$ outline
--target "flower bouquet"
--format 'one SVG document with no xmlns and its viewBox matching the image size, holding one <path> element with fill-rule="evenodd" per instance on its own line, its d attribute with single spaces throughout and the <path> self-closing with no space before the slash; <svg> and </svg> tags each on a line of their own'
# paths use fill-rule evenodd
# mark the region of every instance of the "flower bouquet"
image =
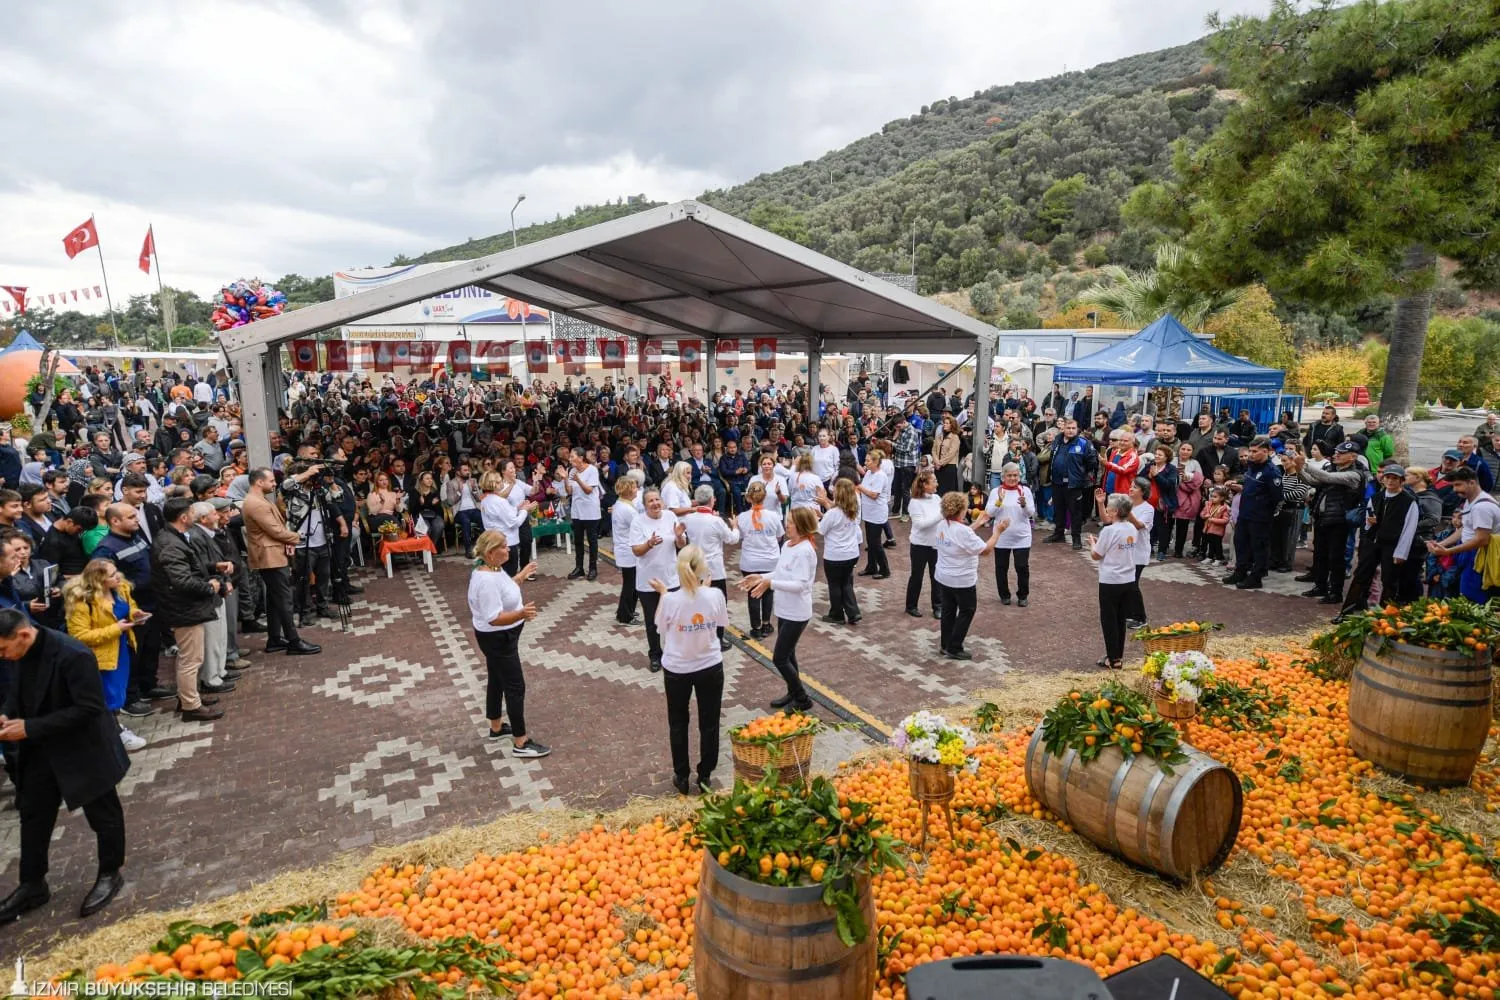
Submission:
<svg viewBox="0 0 1500 1000">
<path fill-rule="evenodd" d="M 955 774 L 960 767 L 972 774 L 978 771 L 978 760 L 969 754 L 977 743 L 971 730 L 935 713 L 923 711 L 906 716 L 893 731 L 888 741 L 908 760 L 910 793 L 921 809 L 921 845 L 925 846 L 927 835 L 927 813 L 929 803 L 938 805 L 947 818 L 951 837 L 955 831 L 949 807 L 955 793 Z"/>
<path fill-rule="evenodd" d="M 1173 652 L 1156 651 L 1148 656 L 1142 670 L 1143 675 L 1151 680 L 1153 694 L 1158 712 L 1166 719 L 1187 720 L 1196 716 L 1198 700 L 1205 687 L 1213 681 L 1215 674 L 1214 664 L 1206 654 L 1192 649 Z"/>
</svg>

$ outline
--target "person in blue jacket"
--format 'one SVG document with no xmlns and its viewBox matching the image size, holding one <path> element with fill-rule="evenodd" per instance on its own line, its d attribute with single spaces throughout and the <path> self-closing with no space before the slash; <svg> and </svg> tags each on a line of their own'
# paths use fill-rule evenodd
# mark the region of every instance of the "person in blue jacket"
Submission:
<svg viewBox="0 0 1500 1000">
<path fill-rule="evenodd" d="M 1271 460 L 1272 445 L 1269 437 L 1262 435 L 1252 439 L 1247 449 L 1248 459 L 1241 482 L 1231 484 L 1230 490 L 1240 492 L 1239 512 L 1234 534 L 1236 564 L 1233 573 L 1223 579 L 1225 583 L 1234 583 L 1238 589 L 1262 589 L 1264 577 L 1268 571 L 1273 518 L 1282 501 L 1281 471 Z"/>
<path fill-rule="evenodd" d="M 1075 419 L 1062 421 L 1062 435 L 1054 439 L 1051 476 L 1054 499 L 1054 531 L 1043 541 L 1050 542 L 1063 542 L 1065 525 L 1071 533 L 1073 549 L 1082 550 L 1081 533 L 1093 487 L 1099 470 L 1099 455 L 1087 438 L 1079 434 L 1079 424 Z"/>
</svg>

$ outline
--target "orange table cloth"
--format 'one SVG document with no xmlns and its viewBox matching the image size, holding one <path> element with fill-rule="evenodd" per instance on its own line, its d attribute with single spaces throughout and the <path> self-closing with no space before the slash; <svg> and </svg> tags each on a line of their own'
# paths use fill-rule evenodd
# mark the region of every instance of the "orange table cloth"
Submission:
<svg viewBox="0 0 1500 1000">
<path fill-rule="evenodd" d="M 406 553 L 418 554 L 425 551 L 435 555 L 437 551 L 435 545 L 430 537 L 424 535 L 407 537 L 394 540 L 381 540 L 378 544 L 376 552 L 377 560 L 383 562 L 387 553 L 392 555 Z"/>
</svg>

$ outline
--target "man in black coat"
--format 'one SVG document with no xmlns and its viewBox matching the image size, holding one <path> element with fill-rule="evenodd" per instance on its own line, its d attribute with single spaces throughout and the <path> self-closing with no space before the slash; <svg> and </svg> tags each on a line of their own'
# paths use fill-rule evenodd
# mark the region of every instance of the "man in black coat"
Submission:
<svg viewBox="0 0 1500 1000">
<path fill-rule="evenodd" d="M 1242 466 L 1238 449 L 1229 443 L 1229 433 L 1223 429 L 1219 429 L 1214 432 L 1211 444 L 1201 447 L 1195 456 L 1201 467 L 1206 481 L 1212 482 L 1213 471 L 1221 465 L 1226 466 L 1228 475 L 1232 478 L 1240 473 Z"/>
<path fill-rule="evenodd" d="M 21 825 L 20 886 L 0 903 L 0 926 L 51 900 L 46 880 L 49 848 L 60 805 L 65 803 L 70 810 L 81 808 L 98 841 L 99 866 L 96 881 L 81 905 L 80 916 L 87 917 L 106 906 L 124 885 L 125 828 L 123 810 L 115 788 L 130 767 L 116 723 L 105 706 L 97 659 L 86 646 L 64 633 L 33 625 L 22 612 L 0 609 L 0 656 L 16 665 L 15 675 L 0 712 L 0 740 L 18 744 L 18 808 Z"/>
<path fill-rule="evenodd" d="M 199 696 L 199 673 L 205 653 L 205 624 L 217 620 L 219 596 L 223 588 L 213 565 L 191 541 L 188 532 L 192 531 L 191 502 L 183 498 L 171 498 L 164 505 L 165 526 L 153 543 L 151 574 L 157 601 L 156 616 L 164 629 L 171 629 L 178 649 L 177 668 L 178 702 L 184 721 L 212 721 L 223 716 L 223 710 L 213 707 L 218 699 Z"/>
</svg>

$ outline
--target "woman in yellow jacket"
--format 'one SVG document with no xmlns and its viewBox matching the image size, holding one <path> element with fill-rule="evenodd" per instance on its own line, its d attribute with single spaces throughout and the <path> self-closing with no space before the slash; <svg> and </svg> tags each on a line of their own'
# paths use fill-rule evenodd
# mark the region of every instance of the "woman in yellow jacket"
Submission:
<svg viewBox="0 0 1500 1000">
<path fill-rule="evenodd" d="M 137 606 L 131 595 L 131 587 L 111 560 L 95 559 L 88 563 L 81 574 L 66 584 L 63 589 L 68 633 L 92 650 L 98 662 L 107 710 L 117 714 L 125 703 L 129 677 L 136 646 L 134 628 L 147 617 Z M 145 740 L 122 726 L 120 730 L 122 743 L 127 750 L 132 752 L 146 746 Z"/>
</svg>

